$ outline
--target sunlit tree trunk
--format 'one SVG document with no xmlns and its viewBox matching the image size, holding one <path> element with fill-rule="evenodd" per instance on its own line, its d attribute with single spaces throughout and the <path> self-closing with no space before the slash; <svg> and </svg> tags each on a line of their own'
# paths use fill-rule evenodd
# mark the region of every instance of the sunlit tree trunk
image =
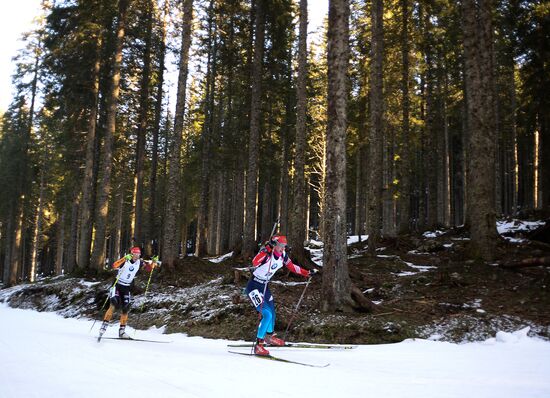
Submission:
<svg viewBox="0 0 550 398">
<path fill-rule="evenodd" d="M 298 51 L 298 60 L 297 83 L 296 88 L 297 98 L 296 141 L 294 163 L 293 198 L 293 206 L 291 210 L 290 224 L 291 228 L 289 235 L 291 245 L 293 249 L 293 258 L 300 264 L 308 263 L 308 258 L 304 249 L 304 242 L 306 239 L 306 192 L 305 175 L 306 141 L 306 123 L 307 103 L 306 80 L 308 72 L 307 63 L 307 31 L 308 17 L 307 8 L 308 4 L 307 0 L 300 0 L 299 38 Z M 283 174 L 286 174 L 287 170 L 283 170 Z"/>
<path fill-rule="evenodd" d="M 56 249 L 55 272 L 55 275 L 60 276 L 63 272 L 63 265 L 65 242 L 65 207 L 60 215 L 58 215 L 57 228 L 57 234 L 56 238 L 57 242 Z"/>
<path fill-rule="evenodd" d="M 77 263 L 80 268 L 88 268 L 90 263 L 90 254 L 93 224 L 92 215 L 94 211 L 94 202 L 93 204 L 95 186 L 94 181 L 95 155 L 96 141 L 97 113 L 99 93 L 100 75 L 101 61 L 100 54 L 102 43 L 102 34 L 99 29 L 96 33 L 95 58 L 94 67 L 92 75 L 92 102 L 88 119 L 84 172 L 81 189 L 82 194 L 80 199 L 79 232 L 78 252 Z M 73 267 L 72 263 L 69 267 Z"/>
<path fill-rule="evenodd" d="M 373 0 L 372 5 L 372 25 L 371 30 L 372 34 L 371 55 L 371 88 L 370 93 L 371 119 L 369 135 L 369 142 L 368 171 L 369 175 L 368 182 L 369 189 L 368 198 L 368 223 L 367 234 L 369 235 L 368 242 L 368 249 L 369 253 L 374 254 L 381 236 L 382 194 L 382 190 L 383 140 L 383 72 L 382 68 L 383 56 L 383 5 L 381 0 Z"/>
<path fill-rule="evenodd" d="M 327 143 L 326 147 L 327 159 L 326 191 L 324 215 L 324 238 L 322 307 L 323 311 L 349 311 L 352 305 L 351 294 L 351 282 L 348 271 L 347 255 L 346 198 L 346 144 L 348 81 L 347 74 L 349 59 L 349 4 L 347 0 L 329 0 L 328 41 L 328 108 Z"/>
<path fill-rule="evenodd" d="M 31 255 L 31 265 L 29 275 L 29 281 L 34 282 L 36 277 L 38 252 L 40 250 L 42 230 L 43 217 L 44 187 L 44 166 L 43 164 L 40 173 L 39 199 L 38 204 L 36 211 L 33 234 L 32 238 Z"/>
<path fill-rule="evenodd" d="M 144 241 L 143 230 L 143 218 L 144 185 L 145 171 L 144 167 L 145 159 L 145 154 L 146 134 L 148 122 L 149 98 L 150 73 L 151 69 L 152 30 L 153 18 L 153 4 L 152 0 L 148 0 L 146 4 L 146 19 L 145 23 L 146 29 L 145 45 L 143 61 L 143 67 L 140 94 L 138 123 L 137 136 L 137 146 L 135 184 L 135 204 L 133 226 L 134 224 L 133 238 L 138 245 L 143 245 Z"/>
<path fill-rule="evenodd" d="M 111 191 L 111 176 L 113 160 L 113 146 L 116 127 L 116 119 L 117 107 L 120 89 L 119 83 L 121 74 L 122 54 L 125 31 L 126 18 L 129 0 L 119 0 L 119 14 L 116 33 L 116 48 L 114 57 L 110 91 L 108 95 L 107 120 L 104 141 L 101 153 L 101 176 L 98 188 L 97 203 L 95 219 L 95 234 L 91 262 L 92 268 L 100 270 L 104 267 L 106 255 L 106 236 L 109 208 L 109 198 Z"/>
<path fill-rule="evenodd" d="M 409 80 L 410 82 L 409 61 L 409 0 L 401 0 L 402 16 L 401 54 L 402 60 L 402 79 L 401 83 L 402 99 L 402 136 L 401 159 L 399 165 L 400 192 L 399 197 L 399 222 L 398 233 L 408 233 L 410 230 L 410 211 L 411 171 L 410 116 Z"/>
<path fill-rule="evenodd" d="M 489 171 L 494 169 L 495 157 L 495 137 L 492 69 L 492 54 L 493 50 L 492 35 L 492 2 L 488 0 L 463 0 L 463 27 L 464 35 L 465 75 L 468 121 L 469 140 L 468 147 L 468 170 L 467 174 L 468 190 L 466 198 L 472 251 L 473 256 L 479 256 L 488 261 L 493 260 L 497 238 L 495 210 L 495 192 L 494 173 Z"/>
<path fill-rule="evenodd" d="M 248 150 L 248 166 L 246 180 L 246 189 L 245 208 L 246 216 L 244 225 L 243 248 L 243 258 L 247 259 L 252 258 L 256 250 L 256 228 L 258 181 L 259 145 L 260 137 L 260 126 L 262 87 L 262 77 L 265 31 L 264 0 L 257 0 L 256 4 L 254 53 L 252 67 L 251 109 L 250 112 L 250 132 Z"/>
<path fill-rule="evenodd" d="M 159 136 L 161 121 L 163 89 L 165 66 L 166 44 L 166 34 L 167 18 L 169 11 L 169 0 L 165 0 L 164 7 L 162 24 L 161 25 L 161 35 L 159 43 L 159 59 L 157 90 L 155 102 L 155 117 L 153 131 L 152 153 L 150 182 L 149 215 L 147 229 L 147 239 L 146 250 L 150 256 L 159 253 L 152 253 L 153 249 L 151 244 L 151 240 L 159 238 L 158 233 L 156 216 L 157 206 L 157 185 L 158 163 Z"/>
<path fill-rule="evenodd" d="M 180 54 L 178 82 L 177 97 L 174 128 L 174 143 L 169 158 L 169 162 L 168 181 L 165 211 L 165 217 L 163 229 L 162 252 L 162 258 L 169 270 L 173 270 L 177 261 L 179 252 L 179 244 L 180 236 L 178 222 L 180 195 L 180 190 L 181 166 L 180 166 L 183 137 L 183 126 L 186 103 L 186 96 L 189 55 L 189 51 L 191 43 L 191 38 L 193 15 L 193 0 L 185 0 L 183 6 L 182 42 Z"/>
</svg>

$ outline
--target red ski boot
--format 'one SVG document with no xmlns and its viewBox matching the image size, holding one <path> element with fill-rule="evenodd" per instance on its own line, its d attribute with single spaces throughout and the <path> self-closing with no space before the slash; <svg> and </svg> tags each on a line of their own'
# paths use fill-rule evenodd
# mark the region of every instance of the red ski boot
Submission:
<svg viewBox="0 0 550 398">
<path fill-rule="evenodd" d="M 277 337 L 273 334 L 274 335 L 267 334 L 265 340 L 266 343 L 273 346 L 283 346 L 285 345 L 285 341 Z"/>
<path fill-rule="evenodd" d="M 264 356 L 269 356 L 270 354 L 268 350 L 264 348 L 264 340 L 259 338 L 254 347 L 254 353 L 255 355 Z"/>
</svg>

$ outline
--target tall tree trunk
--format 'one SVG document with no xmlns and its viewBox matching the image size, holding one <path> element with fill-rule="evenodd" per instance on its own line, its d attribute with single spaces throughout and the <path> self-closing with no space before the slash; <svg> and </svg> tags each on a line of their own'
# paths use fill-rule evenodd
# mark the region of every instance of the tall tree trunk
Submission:
<svg viewBox="0 0 550 398">
<path fill-rule="evenodd" d="M 133 237 L 136 243 L 141 246 L 144 244 L 143 225 L 143 207 L 144 185 L 145 172 L 144 168 L 145 158 L 145 148 L 148 119 L 150 74 L 151 64 L 152 32 L 153 11 L 154 5 L 152 0 L 148 0 L 146 6 L 146 34 L 140 95 L 138 125 L 137 134 L 137 154 L 136 159 L 135 192 L 134 226 Z"/>
<path fill-rule="evenodd" d="M 225 231 L 227 227 L 226 216 L 228 213 L 224 208 L 227 203 L 227 175 L 226 171 L 219 172 L 217 196 L 215 202 L 215 209 L 216 223 L 215 240 L 216 244 L 214 250 L 217 255 L 224 253 L 226 248 L 225 239 Z"/>
<path fill-rule="evenodd" d="M 104 268 L 106 255 L 105 249 L 106 245 L 105 243 L 109 208 L 109 198 L 111 191 L 111 176 L 113 160 L 113 146 L 116 127 L 116 119 L 117 107 L 120 89 L 119 85 L 121 72 L 122 54 L 125 31 L 126 18 L 129 0 L 119 0 L 119 15 L 117 24 L 116 47 L 114 57 L 110 91 L 108 95 L 107 117 L 106 128 L 103 146 L 101 154 L 101 177 L 99 183 L 95 216 L 95 234 L 92 254 L 91 259 L 91 265 L 93 269 L 100 270 Z"/>
<path fill-rule="evenodd" d="M 208 213 L 206 219 L 207 223 L 206 228 L 204 232 L 206 237 L 205 241 L 206 249 L 205 254 L 210 255 L 215 255 L 216 243 L 216 232 L 217 228 L 216 221 L 217 223 L 216 212 L 216 205 L 218 194 L 220 179 L 219 172 L 211 172 L 211 178 L 213 182 L 209 187 L 209 191 L 207 196 L 208 204 Z"/>
<path fill-rule="evenodd" d="M 492 8 L 490 0 L 463 0 L 464 51 L 466 72 L 465 76 L 469 135 L 467 184 L 468 186 L 466 198 L 471 241 L 472 255 L 479 256 L 487 261 L 493 260 L 497 235 L 495 209 L 495 192 L 494 173 L 486 171 L 493 169 L 495 161 L 495 128 L 492 80 L 492 24 L 491 20 Z"/>
<path fill-rule="evenodd" d="M 179 241 L 180 235 L 178 226 L 179 202 L 181 197 L 179 188 L 181 175 L 180 167 L 182 145 L 183 141 L 183 126 L 186 102 L 186 94 L 189 56 L 189 51 L 191 43 L 191 36 L 193 16 L 193 0 L 185 0 L 183 4 L 183 12 L 182 42 L 180 54 L 177 96 L 174 129 L 174 142 L 172 151 L 170 153 L 164 226 L 163 225 L 162 257 L 168 269 L 173 270 L 177 261 L 179 252 Z"/>
<path fill-rule="evenodd" d="M 213 12 L 214 1 L 211 0 L 209 5 L 208 28 L 208 45 L 207 68 L 206 94 L 205 109 L 205 120 L 202 129 L 201 141 L 202 145 L 201 168 L 201 184 L 197 222 L 197 230 L 195 254 L 198 258 L 203 256 L 212 249 L 212 241 L 209 246 L 206 241 L 212 238 L 212 230 L 208 228 L 208 224 L 213 220 L 207 216 L 209 201 L 209 192 L 210 188 L 209 179 L 210 169 L 211 147 L 214 119 L 214 96 L 216 73 L 216 55 L 217 49 L 216 30 Z"/>
<path fill-rule="evenodd" d="M 449 227 L 451 222 L 450 207 L 450 139 L 448 114 L 447 105 L 448 97 L 449 93 L 448 88 L 447 70 L 444 70 L 444 85 L 442 97 L 442 110 L 441 112 L 443 116 L 443 139 L 441 145 L 441 153 L 442 157 L 441 162 L 441 172 L 440 193 L 438 196 L 441 205 L 441 209 L 439 212 L 442 222 L 445 227 Z"/>
<path fill-rule="evenodd" d="M 5 231 L 4 259 L 2 279 L 4 286 L 8 284 L 10 273 L 11 267 L 12 249 L 13 239 L 14 209 L 14 201 L 12 201 L 10 205 Z"/>
<path fill-rule="evenodd" d="M 271 186 L 270 176 L 266 176 L 265 181 L 262 183 L 264 184 L 261 195 L 261 200 L 260 202 L 262 207 L 261 212 L 261 221 L 259 231 L 260 231 L 259 236 L 261 242 L 264 242 L 270 239 L 270 235 L 272 228 L 272 221 L 274 217 L 272 217 L 271 211 L 273 199 L 272 184 Z"/>
<path fill-rule="evenodd" d="M 539 123 L 539 135 L 540 139 L 539 143 L 540 153 L 539 179 L 538 184 L 540 192 L 540 208 L 547 211 L 550 210 L 550 182 L 548 181 L 550 178 L 550 116 L 548 115 L 549 109 L 544 107 L 540 107 L 542 108 L 538 115 Z M 548 102 L 548 99 L 542 100 Z"/>
<path fill-rule="evenodd" d="M 92 216 L 94 209 L 94 192 L 95 186 L 94 181 L 95 157 L 95 151 L 97 143 L 96 133 L 100 78 L 102 37 L 102 32 L 98 29 L 95 48 L 95 58 L 94 67 L 92 75 L 92 102 L 88 119 L 84 173 L 81 189 L 82 195 L 80 201 L 78 256 L 77 263 L 80 268 L 88 268 L 90 264 L 90 255 L 93 223 Z"/>
<path fill-rule="evenodd" d="M 113 261 L 121 257 L 124 252 L 121 247 L 121 242 L 122 224 L 123 216 L 124 196 L 122 192 L 122 188 L 119 187 L 119 192 L 115 199 L 116 200 L 115 223 L 112 235 L 111 245 L 112 249 L 111 252 L 112 261 Z"/>
<path fill-rule="evenodd" d="M 370 96 L 371 114 L 371 126 L 369 134 L 369 150 L 368 163 L 369 181 L 368 185 L 370 189 L 368 196 L 368 252 L 374 254 L 380 238 L 381 232 L 381 225 L 382 203 L 381 204 L 382 190 L 383 140 L 383 71 L 382 67 L 383 59 L 383 7 L 382 0 L 373 0 L 372 5 L 372 24 L 371 31 L 372 35 L 371 54 L 371 76 L 370 80 L 371 84 Z"/>
<path fill-rule="evenodd" d="M 66 272 L 69 273 L 73 272 L 76 266 L 77 250 L 77 246 L 79 241 L 78 236 L 78 226 L 79 204 L 78 194 L 77 196 L 73 201 L 71 205 L 71 221 L 67 247 L 66 254 Z"/>
<path fill-rule="evenodd" d="M 410 127 L 410 120 L 409 116 L 410 110 L 409 85 L 410 78 L 409 65 L 409 0 L 401 0 L 402 16 L 402 34 L 401 38 L 402 60 L 402 79 L 401 83 L 402 99 L 402 138 L 401 159 L 399 171 L 400 188 L 399 203 L 399 223 L 398 232 L 402 234 L 410 232 L 410 208 L 411 172 Z"/>
<path fill-rule="evenodd" d="M 230 241 L 230 248 L 236 252 L 238 252 L 239 248 L 242 243 L 244 216 L 243 218 L 244 210 L 244 197 L 245 177 L 243 167 L 239 167 L 234 171 L 233 186 L 233 190 L 234 190 L 231 222 Z"/>
<path fill-rule="evenodd" d="M 25 137 L 22 137 L 24 148 L 22 156 L 23 162 L 21 173 L 22 174 L 18 180 L 17 199 L 15 207 L 16 211 L 14 237 L 11 258 L 10 270 L 7 287 L 17 284 L 18 275 L 23 268 L 22 248 L 24 212 L 25 208 L 25 199 L 24 188 L 27 178 L 27 158 L 31 139 L 34 120 L 34 111 L 36 99 L 38 80 L 40 53 L 41 41 L 35 49 L 35 60 L 33 74 L 33 78 L 31 84 L 31 101 L 29 111 L 29 117 L 27 127 L 25 133 Z"/>
<path fill-rule="evenodd" d="M 56 255 L 55 268 L 55 275 L 58 276 L 63 274 L 63 264 L 65 241 L 65 207 L 62 211 L 58 216 L 57 235 Z"/>
<path fill-rule="evenodd" d="M 243 258 L 247 259 L 252 258 L 256 250 L 256 229 L 258 178 L 259 147 L 260 135 L 260 124 L 262 92 L 262 78 L 265 32 L 264 0 L 256 0 L 255 29 L 254 56 L 252 66 L 251 111 L 250 109 L 250 132 L 248 150 L 248 167 L 246 179 L 246 203 L 245 207 L 246 217 L 244 226 L 243 247 Z"/>
<path fill-rule="evenodd" d="M 152 255 L 158 254 L 153 252 L 152 240 L 158 240 L 158 234 L 156 218 L 157 192 L 158 157 L 159 137 L 162 108 L 163 88 L 165 67 L 167 18 L 169 11 L 169 0 L 165 0 L 164 5 L 163 18 L 161 28 L 161 36 L 159 46 L 159 62 L 158 75 L 157 90 L 155 102 L 155 117 L 153 129 L 153 137 L 150 184 L 150 202 L 146 250 L 147 254 Z"/>
<path fill-rule="evenodd" d="M 9 277 L 7 282 L 7 286 L 10 287 L 16 285 L 18 281 L 18 278 L 22 262 L 22 245 L 23 215 L 23 210 L 19 210 L 15 223 L 15 227 L 14 243 L 12 247 L 12 251 L 11 255 L 12 261 L 10 268 Z M 21 205 L 19 206 L 23 207 L 22 203 L 24 199 L 23 195 L 20 199 Z"/>
<path fill-rule="evenodd" d="M 308 4 L 307 0 L 300 0 L 299 38 L 298 51 L 298 64 L 296 94 L 297 94 L 296 144 L 294 161 L 293 204 L 290 222 L 291 229 L 289 235 L 291 245 L 293 249 L 293 258 L 300 264 L 305 264 L 310 262 L 304 247 L 304 242 L 306 239 L 306 200 L 305 167 L 305 159 L 307 150 L 306 145 L 306 124 L 307 102 L 306 80 L 308 72 L 307 61 L 307 31 L 308 17 L 307 8 Z M 286 173 L 285 169 L 282 173 Z"/>
<path fill-rule="evenodd" d="M 326 162 L 327 168 L 324 219 L 324 238 L 323 273 L 322 310 L 326 312 L 339 311 L 348 311 L 352 308 L 351 289 L 351 281 L 349 276 L 347 260 L 346 195 L 346 144 L 348 83 L 347 76 L 349 57 L 349 0 L 329 0 L 327 56 L 328 62 L 328 103 L 327 142 L 326 149 L 327 157 Z"/>
<path fill-rule="evenodd" d="M 438 134 L 436 97 L 435 82 L 437 73 L 434 58 L 434 50 L 433 29 L 431 21 L 433 14 L 431 7 L 427 7 L 424 17 L 425 19 L 424 23 L 425 29 L 424 34 L 426 42 L 424 47 L 425 51 L 426 65 L 426 81 L 425 102 L 426 106 L 425 115 L 425 149 L 426 159 L 424 168 L 426 185 L 427 201 L 426 228 L 433 229 L 436 227 L 438 218 L 437 205 L 438 201 L 437 194 L 437 167 L 439 155 L 438 150 Z"/>
<path fill-rule="evenodd" d="M 37 265 L 38 251 L 40 250 L 42 230 L 43 215 L 44 189 L 44 164 L 42 164 L 40 172 L 39 200 L 36 212 L 34 226 L 32 241 L 31 254 L 31 264 L 29 276 L 29 282 L 35 282 L 35 278 L 37 271 Z"/>
</svg>

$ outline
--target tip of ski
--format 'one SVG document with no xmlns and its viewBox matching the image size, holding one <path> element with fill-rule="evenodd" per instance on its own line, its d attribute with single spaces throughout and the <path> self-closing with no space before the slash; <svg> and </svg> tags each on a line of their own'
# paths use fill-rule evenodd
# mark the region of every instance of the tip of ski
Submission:
<svg viewBox="0 0 550 398">
<path fill-rule="evenodd" d="M 246 352 L 228 351 L 229 353 L 248 356 L 253 357 L 280 362 L 294 364 L 303 366 L 319 368 L 323 368 L 328 367 L 331 363 L 321 364 L 314 364 L 295 361 L 278 357 L 271 355 L 264 356 L 262 355 L 257 355 L 253 353 Z"/>
</svg>

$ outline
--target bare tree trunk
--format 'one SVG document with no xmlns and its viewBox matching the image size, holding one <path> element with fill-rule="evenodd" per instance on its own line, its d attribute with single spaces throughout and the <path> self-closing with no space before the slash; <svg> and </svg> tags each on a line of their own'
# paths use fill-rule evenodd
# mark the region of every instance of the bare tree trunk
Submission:
<svg viewBox="0 0 550 398">
<path fill-rule="evenodd" d="M 256 207 L 258 191 L 258 166 L 260 142 L 260 107 L 262 96 L 262 75 L 264 51 L 265 29 L 264 0 L 256 0 L 256 7 L 255 37 L 254 46 L 254 58 L 252 62 L 252 83 L 250 113 L 250 135 L 248 145 L 248 169 L 246 175 L 246 194 L 243 245 L 243 259 L 252 258 L 256 250 Z"/>
<path fill-rule="evenodd" d="M 216 214 L 217 207 L 216 204 L 218 195 L 219 185 L 220 179 L 219 172 L 211 173 L 211 178 L 214 183 L 210 185 L 207 197 L 208 197 L 208 214 L 206 218 L 207 224 L 204 232 L 206 238 L 204 242 L 206 249 L 205 254 L 210 255 L 214 255 L 217 242 L 216 241 L 216 232 L 217 228 L 216 221 L 217 221 Z"/>
<path fill-rule="evenodd" d="M 113 261 L 121 257 L 124 252 L 121 247 L 122 220 L 123 216 L 124 196 L 120 187 L 119 189 L 119 193 L 116 198 L 116 209 L 114 230 L 112 236 L 112 261 Z"/>
<path fill-rule="evenodd" d="M 214 206 L 209 201 L 211 187 L 209 183 L 210 178 L 212 137 L 214 125 L 214 96 L 216 73 L 216 55 L 217 51 L 216 28 L 213 13 L 214 2 L 211 0 L 209 5 L 208 28 L 208 51 L 207 68 L 205 112 L 205 120 L 202 129 L 201 141 L 202 145 L 201 168 L 201 184 L 197 222 L 197 229 L 195 255 L 202 258 L 207 252 L 211 253 L 215 244 L 209 241 L 214 237 L 210 228 L 213 221 L 211 217 L 207 217 L 208 208 Z"/>
<path fill-rule="evenodd" d="M 231 219 L 230 240 L 230 247 L 234 252 L 241 245 L 243 232 L 244 210 L 244 173 L 242 169 L 238 169 L 234 171 L 233 186 L 233 202 Z"/>
<path fill-rule="evenodd" d="M 550 179 L 550 119 L 547 108 L 540 111 L 538 115 L 540 128 L 539 133 L 540 141 L 539 145 L 540 151 L 540 163 L 539 180 L 538 184 L 540 192 L 540 196 L 539 207 L 546 211 L 550 210 L 550 184 L 548 180 Z"/>
<path fill-rule="evenodd" d="M 148 0 L 146 4 L 146 34 L 141 85 L 139 107 L 139 111 L 137 135 L 136 173 L 135 178 L 135 201 L 134 218 L 133 222 L 134 226 L 133 237 L 135 242 L 140 246 L 144 244 L 143 225 L 143 207 L 144 185 L 145 172 L 144 168 L 145 156 L 146 133 L 148 121 L 150 76 L 151 62 L 152 33 L 153 13 L 153 0 Z"/>
<path fill-rule="evenodd" d="M 9 279 L 11 266 L 12 250 L 11 251 L 13 240 L 13 226 L 14 220 L 13 201 L 12 201 L 8 215 L 6 227 L 5 232 L 4 261 L 2 279 L 3 283 L 7 286 Z"/>
<path fill-rule="evenodd" d="M 410 213 L 411 167 L 410 132 L 410 122 L 409 115 L 410 109 L 409 86 L 410 82 L 409 61 L 409 11 L 408 0 L 401 0 L 402 16 L 402 35 L 401 39 L 402 51 L 402 79 L 401 84 L 402 96 L 402 138 L 401 159 L 399 171 L 399 178 L 401 187 L 399 199 L 399 223 L 398 232 L 402 234 L 410 231 Z"/>
<path fill-rule="evenodd" d="M 258 178 L 259 146 L 262 91 L 262 76 L 264 49 L 265 29 L 264 0 L 257 0 L 256 5 L 254 55 L 252 69 L 251 105 L 250 118 L 250 133 L 248 151 L 248 167 L 246 181 L 246 202 L 245 207 L 246 217 L 244 225 L 243 248 L 243 258 L 247 259 L 252 258 L 256 250 L 256 230 Z"/>
<path fill-rule="evenodd" d="M 100 75 L 101 59 L 100 54 L 102 43 L 102 32 L 98 31 L 95 52 L 95 59 L 92 77 L 92 97 L 93 101 L 90 108 L 90 113 L 88 117 L 88 123 L 86 143 L 86 156 L 81 189 L 82 194 L 80 202 L 78 255 L 77 259 L 77 263 L 80 268 L 88 268 L 90 264 L 90 255 L 93 225 L 92 215 L 94 211 L 94 193 L 95 185 L 93 179 L 94 178 L 96 138 L 97 113 L 99 94 Z"/>
<path fill-rule="evenodd" d="M 107 221 L 109 210 L 109 198 L 111 190 L 111 177 L 113 158 L 113 148 L 114 136 L 116 128 L 116 116 L 118 100 L 120 89 L 119 84 L 122 59 L 122 53 L 125 30 L 126 17 L 128 6 L 128 0 L 119 0 L 119 19 L 117 25 L 117 32 L 116 47 L 114 59 L 110 92 L 108 97 L 107 118 L 107 123 L 101 156 L 102 174 L 98 190 L 97 205 L 95 219 L 95 234 L 91 262 L 92 269 L 100 270 L 104 267 L 106 254 L 105 251 L 105 243 L 107 227 Z"/>
<path fill-rule="evenodd" d="M 308 17 L 307 8 L 308 4 L 307 0 L 300 0 L 299 38 L 298 51 L 297 92 L 296 145 L 294 162 L 293 201 L 293 206 L 291 210 L 290 226 L 291 228 L 289 235 L 290 243 L 293 248 L 293 258 L 300 264 L 310 263 L 309 255 L 308 257 L 304 248 L 304 242 L 306 239 L 306 193 L 305 174 L 306 140 L 306 125 L 307 103 L 306 81 L 308 73 L 307 58 L 307 31 Z M 285 169 L 282 173 L 286 173 Z"/>
<path fill-rule="evenodd" d="M 15 205 L 16 213 L 14 239 L 11 257 L 10 271 L 7 285 L 8 287 L 17 284 L 18 274 L 23 268 L 22 248 L 24 215 L 25 205 L 24 184 L 26 183 L 27 175 L 27 165 L 23 164 L 22 175 L 18 178 L 17 200 Z M 29 116 L 27 128 L 25 133 L 26 137 L 21 137 L 24 144 L 23 159 L 26 159 L 29 149 L 29 145 L 32 138 L 32 132 L 34 120 L 34 112 L 37 90 L 39 68 L 40 52 L 41 42 L 35 49 L 35 59 L 33 75 L 33 79 L 31 83 L 31 102 L 29 110 Z"/>
<path fill-rule="evenodd" d="M 177 100 L 175 116 L 174 135 L 174 145 L 170 155 L 170 159 L 168 175 L 168 182 L 162 245 L 162 258 L 169 270 L 173 270 L 179 255 L 179 242 L 180 234 L 178 230 L 178 206 L 180 199 L 179 188 L 181 175 L 180 166 L 181 154 L 183 139 L 183 120 L 185 112 L 187 79 L 188 71 L 189 51 L 191 43 L 191 36 L 193 16 L 193 0 L 184 0 L 184 10 L 182 34 L 182 43 L 180 55 Z"/>
<path fill-rule="evenodd" d="M 450 206 L 450 180 L 451 176 L 450 171 L 450 146 L 448 113 L 447 109 L 448 85 L 447 72 L 444 71 L 445 75 L 444 80 L 444 91 L 442 97 L 443 98 L 442 103 L 443 125 L 444 136 L 442 142 L 442 148 L 441 153 L 443 157 L 442 160 L 442 169 L 441 194 L 438 195 L 442 207 L 440 213 L 444 227 L 449 227 L 451 223 Z"/>
<path fill-rule="evenodd" d="M 488 261 L 493 260 L 497 238 L 495 210 L 495 192 L 494 173 L 486 172 L 493 169 L 495 161 L 494 108 L 492 69 L 492 27 L 491 18 L 492 8 L 490 0 L 464 0 L 463 4 L 464 22 L 464 44 L 466 75 L 465 73 L 469 135 L 468 181 L 467 204 L 472 253 L 475 256 L 479 256 Z"/>
<path fill-rule="evenodd" d="M 15 230 L 14 243 L 11 249 L 12 251 L 11 256 L 12 262 L 10 268 L 9 276 L 7 284 L 8 287 L 16 285 L 18 281 L 18 277 L 20 270 L 22 262 L 22 241 L 23 219 L 23 210 L 18 212 L 15 224 L 16 229 Z M 20 200 L 22 208 L 22 203 L 25 198 L 21 197 Z"/>
<path fill-rule="evenodd" d="M 57 228 L 57 241 L 56 252 L 55 271 L 55 275 L 58 276 L 63 274 L 63 266 L 65 235 L 65 207 L 62 212 L 59 216 Z"/>
<path fill-rule="evenodd" d="M 153 132 L 152 158 L 151 163 L 150 190 L 150 198 L 149 217 L 146 250 L 147 254 L 152 255 L 159 253 L 153 253 L 153 248 L 151 244 L 153 239 L 158 240 L 158 234 L 156 218 L 157 194 L 158 154 L 160 128 L 162 107 L 163 89 L 165 66 L 167 18 L 169 11 L 169 0 L 165 0 L 164 5 L 164 11 L 161 29 L 161 33 L 159 55 L 159 63 L 157 89 L 155 104 L 155 116 Z"/>
<path fill-rule="evenodd" d="M 29 276 L 29 282 L 35 282 L 35 280 L 37 269 L 37 263 L 38 251 L 40 250 L 43 218 L 42 216 L 43 212 L 44 190 L 44 165 L 42 164 L 40 175 L 39 200 L 35 218 L 33 234 L 32 240 L 31 255 L 31 266 Z"/>
<path fill-rule="evenodd" d="M 349 59 L 349 2 L 345 0 L 329 0 L 327 57 L 328 61 L 328 96 L 327 157 L 326 193 L 324 217 L 325 221 L 325 240 L 323 260 L 323 287 L 321 301 L 322 310 L 326 312 L 339 311 L 350 311 L 353 304 L 351 296 L 351 281 L 349 275 L 347 261 L 346 200 L 346 144 L 348 87 L 347 74 Z"/>
<path fill-rule="evenodd" d="M 70 229 L 67 248 L 66 253 L 65 270 L 67 274 L 73 272 L 76 267 L 77 250 L 77 246 L 79 241 L 78 236 L 78 226 L 79 204 L 78 196 L 74 200 L 71 206 L 71 220 Z"/>
<path fill-rule="evenodd" d="M 282 158 L 282 170 L 279 182 L 279 209 L 278 214 L 280 222 L 280 230 L 283 233 L 288 234 L 290 229 L 290 216 L 289 218 L 290 211 L 289 204 L 290 200 L 289 195 L 289 173 L 285 171 L 290 170 L 290 153 L 291 151 L 287 134 L 283 134 L 282 141 L 282 151 L 283 149 Z"/>
<path fill-rule="evenodd" d="M 383 78 L 382 74 L 383 52 L 383 5 L 381 0 L 373 0 L 372 5 L 372 37 L 371 52 L 372 56 L 371 67 L 371 76 L 370 80 L 371 84 L 370 96 L 371 114 L 371 127 L 369 137 L 369 154 L 368 158 L 369 180 L 368 186 L 371 188 L 368 195 L 368 252 L 374 254 L 381 236 L 382 190 L 383 140 Z"/>
<path fill-rule="evenodd" d="M 433 229 L 437 226 L 438 215 L 437 180 L 437 167 L 439 155 L 438 150 L 438 135 L 437 114 L 435 87 L 435 77 L 436 69 L 434 59 L 433 27 L 431 21 L 433 10 L 428 7 L 424 15 L 425 20 L 424 24 L 425 28 L 424 35 L 426 38 L 425 53 L 426 61 L 426 87 L 425 96 L 426 110 L 425 129 L 426 145 L 425 150 L 426 156 L 426 160 L 424 169 L 426 173 L 425 178 L 426 182 L 427 204 L 426 228 Z"/>
<path fill-rule="evenodd" d="M 214 250 L 217 255 L 224 253 L 225 248 L 224 235 L 224 231 L 227 224 L 224 219 L 224 215 L 228 213 L 224 210 L 224 206 L 227 202 L 227 175 L 225 171 L 219 172 L 217 195 L 215 202 L 214 200 L 215 205 L 216 221 L 215 240 L 216 244 Z"/>
</svg>

